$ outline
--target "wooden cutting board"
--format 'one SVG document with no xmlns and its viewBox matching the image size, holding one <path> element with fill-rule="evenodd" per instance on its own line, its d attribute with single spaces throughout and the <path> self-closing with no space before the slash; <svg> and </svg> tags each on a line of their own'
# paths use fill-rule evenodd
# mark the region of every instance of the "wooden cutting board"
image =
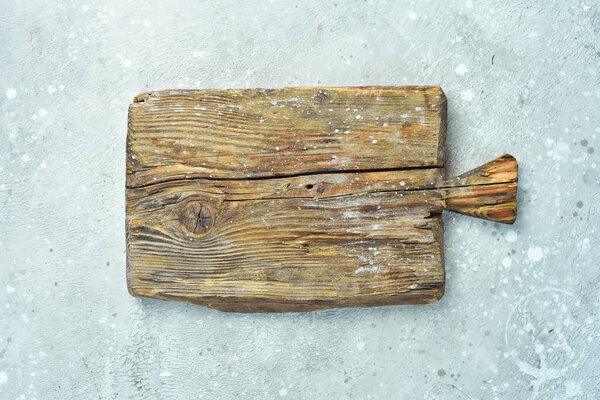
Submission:
<svg viewBox="0 0 600 400">
<path fill-rule="evenodd" d="M 424 304 L 438 301 L 444 293 L 443 224 L 441 212 L 445 209 L 503 223 L 512 223 L 516 216 L 517 162 L 508 154 L 461 176 L 446 180 L 444 176 L 446 124 L 446 99 L 440 87 L 376 87 L 308 88 L 262 90 L 171 90 L 140 94 L 129 108 L 126 193 L 127 282 L 130 293 L 135 296 L 194 303 L 225 311 L 248 312 L 306 311 L 336 307 L 358 307 L 397 304 Z"/>
</svg>

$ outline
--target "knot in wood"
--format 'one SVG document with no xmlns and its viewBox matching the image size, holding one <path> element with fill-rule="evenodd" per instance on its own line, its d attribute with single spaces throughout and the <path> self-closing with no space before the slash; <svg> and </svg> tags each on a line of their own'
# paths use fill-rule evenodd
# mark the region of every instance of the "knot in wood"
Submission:
<svg viewBox="0 0 600 400">
<path fill-rule="evenodd" d="M 179 216 L 179 220 L 182 226 L 189 232 L 195 234 L 203 234 L 209 231 L 213 225 L 213 214 L 211 210 L 207 205 L 196 200 L 185 205 Z"/>
</svg>

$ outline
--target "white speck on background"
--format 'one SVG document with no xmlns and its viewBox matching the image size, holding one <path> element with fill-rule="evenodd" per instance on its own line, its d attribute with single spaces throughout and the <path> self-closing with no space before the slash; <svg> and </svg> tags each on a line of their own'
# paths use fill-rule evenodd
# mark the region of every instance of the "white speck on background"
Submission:
<svg viewBox="0 0 600 400">
<path fill-rule="evenodd" d="M 283 397 L 286 396 L 287 396 L 288 393 L 286 388 L 281 388 L 279 391 L 279 395 Z"/>
<path fill-rule="evenodd" d="M 472 8 L 473 6 L 473 1 L 471 0 L 466 0 L 465 3 L 465 7 L 468 8 Z"/>
<path fill-rule="evenodd" d="M 15 288 L 9 285 L 7 285 L 6 288 L 6 292 L 10 294 L 10 293 L 14 293 L 15 292 Z"/>
<path fill-rule="evenodd" d="M 456 74 L 462 76 L 466 74 L 469 70 L 467 66 L 465 64 L 461 63 L 457 65 L 457 66 L 455 69 Z"/>
<path fill-rule="evenodd" d="M 542 259 L 544 254 L 542 249 L 543 248 L 535 246 L 537 247 L 531 247 L 529 248 L 527 253 L 530 260 L 534 262 L 538 262 Z"/>
<path fill-rule="evenodd" d="M 47 92 L 50 94 L 54 94 L 52 93 L 56 92 L 57 88 L 53 85 L 49 85 L 47 89 Z"/>
<path fill-rule="evenodd" d="M 468 101 L 472 101 L 474 97 L 474 94 L 472 90 L 470 89 L 461 92 L 461 96 L 463 100 Z"/>
<path fill-rule="evenodd" d="M 31 159 L 31 157 L 27 154 L 23 154 L 21 158 L 21 160 L 25 163 L 29 162 Z"/>
<path fill-rule="evenodd" d="M 8 88 L 7 90 L 6 88 L 6 98 L 8 99 L 12 99 L 16 98 L 17 94 L 17 93 L 16 89 L 12 88 Z"/>
<path fill-rule="evenodd" d="M 357 341 L 356 347 L 359 349 L 357 350 L 361 350 L 365 347 L 365 343 L 361 341 L 360 341 L 358 343 Z"/>
<path fill-rule="evenodd" d="M 552 156 L 552 159 L 556 161 L 566 161 L 570 154 L 570 149 L 569 144 L 565 141 L 560 138 L 548 153 L 548 155 Z"/>
<path fill-rule="evenodd" d="M 591 249 L 591 246 L 589 238 L 588 239 L 587 237 L 582 240 L 576 243 L 575 247 L 580 254 L 584 254 L 588 253 Z"/>
<path fill-rule="evenodd" d="M 513 230 L 511 230 L 507 232 L 506 236 L 506 240 L 509 242 L 516 242 L 518 238 L 518 233 Z"/>
<path fill-rule="evenodd" d="M 512 263 L 512 261 L 510 257 L 504 257 L 502 263 L 504 267 L 510 267 Z"/>
<path fill-rule="evenodd" d="M 578 395 L 580 393 L 581 389 L 581 383 L 572 381 L 567 381 L 565 384 L 565 393 L 567 397 L 574 397 Z"/>
<path fill-rule="evenodd" d="M 168 371 L 163 371 L 158 374 L 162 377 L 169 377 L 173 375 Z"/>
<path fill-rule="evenodd" d="M 6 372 L 2 371 L 0 371 L 0 384 L 5 384 L 7 382 L 8 378 Z"/>
<path fill-rule="evenodd" d="M 408 14 L 410 20 L 415 20 L 417 19 L 417 15 L 416 12 L 412 11 Z"/>
</svg>

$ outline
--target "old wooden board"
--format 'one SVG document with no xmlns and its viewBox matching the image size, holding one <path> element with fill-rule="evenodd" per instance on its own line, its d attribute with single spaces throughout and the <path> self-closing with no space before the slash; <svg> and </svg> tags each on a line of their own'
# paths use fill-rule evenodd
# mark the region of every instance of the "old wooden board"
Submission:
<svg viewBox="0 0 600 400">
<path fill-rule="evenodd" d="M 137 96 L 130 107 L 127 146 L 127 284 L 134 296 L 191 302 L 226 311 L 251 312 L 303 311 L 337 307 L 432 303 L 444 294 L 443 231 L 441 212 L 445 209 L 512 224 L 516 215 L 517 161 L 507 155 L 459 177 L 444 180 L 446 121 L 446 99 L 440 87 L 356 87 L 352 88 L 290 88 L 266 90 L 182 90 L 147 93 Z"/>
</svg>

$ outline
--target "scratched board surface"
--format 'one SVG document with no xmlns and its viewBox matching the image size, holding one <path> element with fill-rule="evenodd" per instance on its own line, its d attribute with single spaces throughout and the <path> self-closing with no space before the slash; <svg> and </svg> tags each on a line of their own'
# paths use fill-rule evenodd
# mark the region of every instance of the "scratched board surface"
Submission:
<svg viewBox="0 0 600 400">
<path fill-rule="evenodd" d="M 272 311 L 302 311 L 336 307 L 435 302 L 444 292 L 442 204 L 444 195 L 436 187 L 444 176 L 446 120 L 446 99 L 440 87 L 359 87 L 355 88 L 292 88 L 261 90 L 182 90 L 145 93 L 137 96 L 130 107 L 127 146 L 127 279 L 130 292 L 137 296 L 189 302 L 227 311 L 259 312 Z"/>
</svg>

